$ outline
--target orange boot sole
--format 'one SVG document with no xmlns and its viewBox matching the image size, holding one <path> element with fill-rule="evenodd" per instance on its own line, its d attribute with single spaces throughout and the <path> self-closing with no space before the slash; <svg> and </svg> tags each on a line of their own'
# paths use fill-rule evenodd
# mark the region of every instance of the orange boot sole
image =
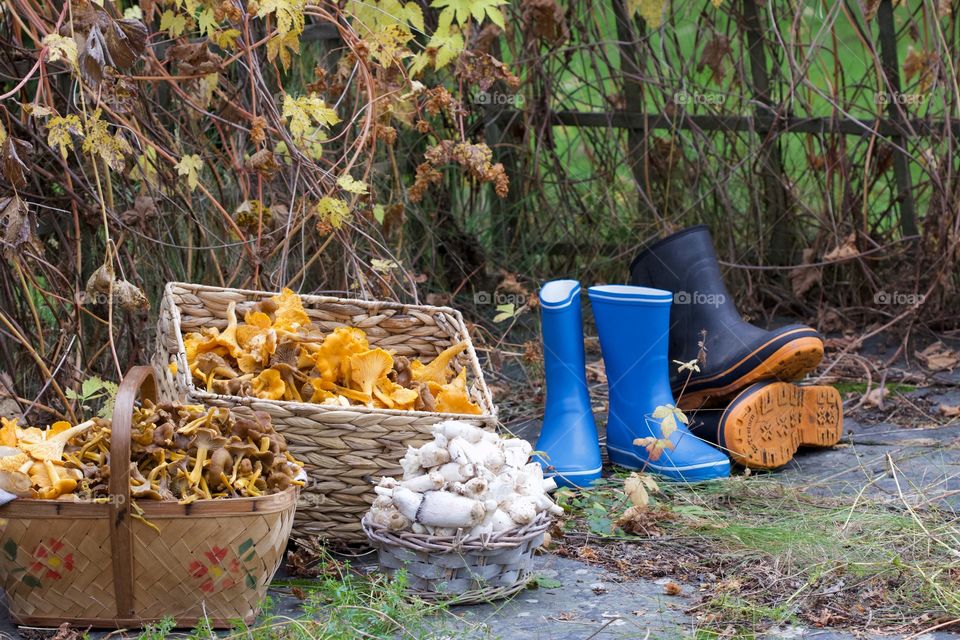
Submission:
<svg viewBox="0 0 960 640">
<path fill-rule="evenodd" d="M 680 409 L 687 410 L 722 405 L 747 386 L 766 380 L 796 381 L 817 367 L 823 358 L 824 348 L 823 341 L 815 337 L 803 337 L 789 342 L 768 357 L 758 366 L 728 384 L 710 389 L 685 391 L 677 403 Z M 725 372 L 711 377 L 722 377 Z"/>
<path fill-rule="evenodd" d="M 840 440 L 843 427 L 842 403 L 839 392 L 831 386 L 799 386 L 783 382 L 773 382 L 763 385 L 749 387 L 741 392 L 725 410 L 719 426 L 723 444 L 735 462 L 753 469 L 771 469 L 783 466 L 791 460 L 800 446 L 832 446 Z"/>
</svg>

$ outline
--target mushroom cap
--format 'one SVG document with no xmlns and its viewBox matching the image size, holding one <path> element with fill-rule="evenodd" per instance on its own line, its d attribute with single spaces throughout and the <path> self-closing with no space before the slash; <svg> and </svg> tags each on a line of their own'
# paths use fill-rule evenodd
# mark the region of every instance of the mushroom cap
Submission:
<svg viewBox="0 0 960 640">
<path fill-rule="evenodd" d="M 212 449 L 221 448 L 228 443 L 227 438 L 221 435 L 219 431 L 207 428 L 199 428 L 196 432 L 196 437 L 192 445 L 197 448 Z"/>
<path fill-rule="evenodd" d="M 252 386 L 254 394 L 258 397 L 271 400 L 277 400 L 282 398 L 286 389 L 286 385 L 283 380 L 279 371 L 274 368 L 269 368 L 264 370 L 252 380 Z"/>
<path fill-rule="evenodd" d="M 276 305 L 274 313 L 273 328 L 283 331 L 294 332 L 301 328 L 309 329 L 311 322 L 303 307 L 300 296 L 288 288 L 283 288 L 281 293 L 271 298 Z"/>
<path fill-rule="evenodd" d="M 375 348 L 349 357 L 348 364 L 350 372 L 349 382 L 351 387 L 361 391 L 367 396 L 371 396 L 379 380 L 385 379 L 388 372 L 392 370 L 393 364 L 392 356 L 386 351 L 380 348 Z"/>
</svg>

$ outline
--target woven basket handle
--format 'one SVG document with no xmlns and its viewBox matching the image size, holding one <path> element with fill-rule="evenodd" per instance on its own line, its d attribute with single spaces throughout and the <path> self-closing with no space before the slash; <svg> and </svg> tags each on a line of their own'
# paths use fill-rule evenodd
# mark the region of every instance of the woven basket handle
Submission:
<svg viewBox="0 0 960 640">
<path fill-rule="evenodd" d="M 156 382 L 152 368 L 147 366 L 135 366 L 129 370 L 119 386 L 116 397 L 111 426 L 110 467 L 109 489 L 110 497 L 110 532 L 115 596 L 118 620 L 134 618 L 133 579 L 133 535 L 130 510 L 130 492 L 131 428 L 135 401 L 140 394 L 144 399 L 156 400 Z"/>
</svg>

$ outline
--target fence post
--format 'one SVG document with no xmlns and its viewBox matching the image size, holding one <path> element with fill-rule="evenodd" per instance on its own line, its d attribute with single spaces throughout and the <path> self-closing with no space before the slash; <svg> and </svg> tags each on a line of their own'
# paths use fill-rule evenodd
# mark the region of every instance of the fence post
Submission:
<svg viewBox="0 0 960 640">
<path fill-rule="evenodd" d="M 626 0 L 612 0 L 614 9 L 620 52 L 625 111 L 632 111 L 646 113 L 642 88 L 638 79 L 641 73 L 640 52 L 637 44 L 642 28 L 629 13 L 626 7 Z M 646 184 L 646 132 L 643 128 L 629 127 L 627 131 L 627 149 L 626 158 L 632 173 L 638 193 L 638 211 L 642 217 L 649 208 L 640 194 Z"/>
<path fill-rule="evenodd" d="M 892 4 L 892 0 L 881 0 L 877 12 L 881 65 L 891 92 L 887 101 L 888 116 L 899 131 L 905 131 L 905 115 L 896 98 L 900 95 L 901 87 L 898 54 Z M 917 236 L 918 232 L 915 217 L 915 204 L 912 191 L 912 179 L 910 174 L 907 153 L 899 148 L 905 148 L 905 137 L 900 133 L 889 136 L 891 140 L 897 148 L 894 152 L 893 161 L 894 177 L 898 193 L 901 233 L 905 237 Z"/>
<path fill-rule="evenodd" d="M 768 254 L 771 263 L 784 264 L 789 260 L 792 241 L 792 220 L 788 218 L 787 195 L 783 180 L 784 176 L 781 152 L 775 136 L 770 138 L 771 128 L 757 127 L 761 142 L 758 158 L 762 179 L 764 200 L 767 210 L 761 218 L 766 222 L 764 231 L 770 231 Z M 755 0 L 743 0 L 743 13 L 745 22 L 752 91 L 759 106 L 754 113 L 772 115 L 777 111 L 772 102 L 763 33 Z"/>
</svg>

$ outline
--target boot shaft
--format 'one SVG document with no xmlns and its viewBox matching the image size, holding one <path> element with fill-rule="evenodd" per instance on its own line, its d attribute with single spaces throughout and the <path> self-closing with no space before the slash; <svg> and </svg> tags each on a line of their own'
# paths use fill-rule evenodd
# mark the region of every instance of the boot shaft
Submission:
<svg viewBox="0 0 960 640">
<path fill-rule="evenodd" d="M 588 291 L 597 327 L 609 388 L 611 408 L 641 404 L 649 411 L 661 404 L 674 404 L 669 384 L 668 339 L 670 331 L 670 311 L 672 296 L 669 291 L 624 285 L 593 286 Z"/>
<path fill-rule="evenodd" d="M 563 389 L 565 394 L 574 393 L 579 396 L 587 396 L 585 377 L 585 359 L 579 282 L 572 280 L 557 280 L 546 283 L 540 291 L 541 325 L 543 352 L 545 375 L 548 389 Z"/>
</svg>

